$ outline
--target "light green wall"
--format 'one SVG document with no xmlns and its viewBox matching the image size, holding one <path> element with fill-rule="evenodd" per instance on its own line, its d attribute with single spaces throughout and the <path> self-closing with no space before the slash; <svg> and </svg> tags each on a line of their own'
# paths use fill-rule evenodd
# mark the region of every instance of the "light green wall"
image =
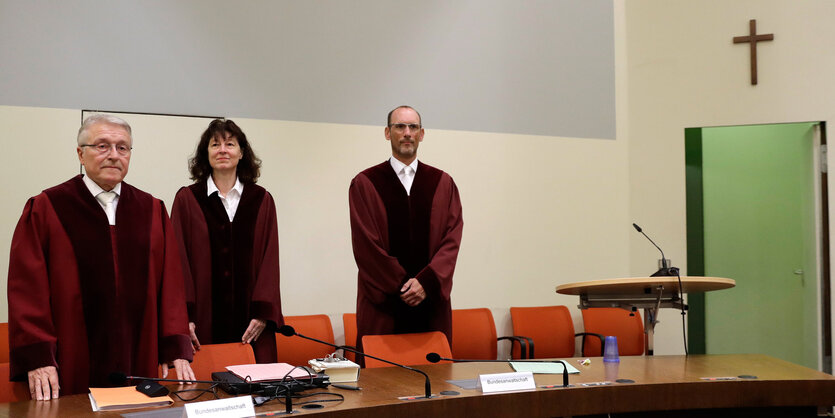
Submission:
<svg viewBox="0 0 835 418">
<path fill-rule="evenodd" d="M 706 297 L 706 346 L 708 354 L 729 353 L 763 353 L 814 368 L 818 368 L 817 315 L 817 278 L 815 226 L 815 190 L 813 148 L 814 123 L 711 128 L 703 129 L 703 170 L 705 275 L 731 278 L 737 281 L 737 288 L 725 291 L 708 293 Z"/>
</svg>

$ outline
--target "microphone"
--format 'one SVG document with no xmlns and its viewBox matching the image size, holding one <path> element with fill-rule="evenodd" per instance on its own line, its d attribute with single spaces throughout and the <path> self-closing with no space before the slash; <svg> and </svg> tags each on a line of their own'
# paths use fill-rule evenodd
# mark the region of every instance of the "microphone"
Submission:
<svg viewBox="0 0 835 418">
<path fill-rule="evenodd" d="M 437 363 L 441 360 L 448 360 L 444 358 L 443 358 L 437 353 L 431 352 L 426 355 L 427 362 L 428 361 L 432 363 Z M 467 362 L 476 361 L 478 360 L 458 360 L 461 362 Z"/>
<path fill-rule="evenodd" d="M 678 297 L 681 301 L 682 328 L 684 336 L 684 344 L 685 354 L 688 354 L 686 334 L 686 328 L 684 324 L 684 315 L 686 315 L 686 307 L 683 302 L 683 295 L 684 293 L 679 269 L 676 267 L 668 266 L 665 257 L 661 248 L 652 241 L 642 230 L 643 229 L 633 222 L 633 227 L 640 233 L 641 233 L 661 252 L 662 258 L 662 268 L 649 277 L 668 276 L 673 276 L 677 277 L 679 286 L 678 291 Z M 649 350 L 651 355 L 652 351 L 653 350 Z"/>
<path fill-rule="evenodd" d="M 635 223 L 632 224 L 636 231 L 645 236 L 660 252 L 662 256 L 662 267 L 657 272 L 653 273 L 650 277 L 668 276 L 678 276 L 678 268 L 674 267 L 668 267 L 666 258 L 664 254 L 662 249 L 650 238 L 643 232 L 642 228 Z"/>
<path fill-rule="evenodd" d="M 109 374 L 108 378 L 111 383 L 118 386 L 125 385 L 130 380 L 136 380 L 160 382 L 171 382 L 184 384 L 201 383 L 216 384 L 220 382 L 215 381 L 193 380 L 168 379 L 133 376 L 129 376 L 124 373 L 118 372 L 114 372 Z"/>
<path fill-rule="evenodd" d="M 188 380 L 174 379 L 154 378 L 138 376 L 130 376 L 120 372 L 114 372 L 109 374 L 109 381 L 113 384 L 119 386 L 125 385 L 130 380 L 137 380 L 153 382 L 168 382 L 184 384 L 205 383 L 214 385 L 224 383 L 220 381 L 208 380 Z M 268 382 L 256 382 L 244 381 L 243 383 L 255 386 L 264 387 L 268 387 L 277 385 L 281 385 L 281 382 L 270 381 Z"/>
<path fill-rule="evenodd" d="M 561 363 L 563 366 L 563 387 L 568 387 L 569 385 L 568 371 L 566 363 L 561 360 L 496 360 L 474 359 L 453 359 L 441 357 L 438 353 L 432 352 L 426 355 L 427 362 L 436 363 L 442 360 L 444 361 L 459 362 L 492 362 L 507 363 L 511 361 L 526 362 L 546 362 Z"/>
<path fill-rule="evenodd" d="M 408 370 L 422 374 L 425 379 L 425 398 L 431 398 L 431 389 L 430 380 L 427 374 L 420 370 L 400 364 L 374 356 L 346 346 L 340 346 L 324 341 L 297 333 L 293 327 L 288 325 L 283 325 L 276 330 L 283 335 L 289 337 L 296 336 L 335 348 L 344 350 L 389 364 Z"/>
</svg>

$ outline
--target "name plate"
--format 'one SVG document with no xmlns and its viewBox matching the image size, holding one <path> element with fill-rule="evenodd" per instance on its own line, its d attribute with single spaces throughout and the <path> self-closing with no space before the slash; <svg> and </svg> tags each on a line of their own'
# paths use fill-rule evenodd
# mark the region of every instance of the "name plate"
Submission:
<svg viewBox="0 0 835 418">
<path fill-rule="evenodd" d="M 239 396 L 241 397 L 230 398 L 194 403 L 188 403 L 184 405 L 187 418 L 239 418 L 255 416 L 254 405 L 250 396 Z"/>
<path fill-rule="evenodd" d="M 490 393 L 527 390 L 534 390 L 536 387 L 532 372 L 515 372 L 511 373 L 503 373 L 479 375 L 479 385 L 484 393 Z"/>
</svg>

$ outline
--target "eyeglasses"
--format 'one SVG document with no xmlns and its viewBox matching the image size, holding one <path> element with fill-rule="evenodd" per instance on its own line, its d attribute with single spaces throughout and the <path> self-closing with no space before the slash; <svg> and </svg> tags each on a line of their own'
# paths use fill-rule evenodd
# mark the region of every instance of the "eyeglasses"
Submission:
<svg viewBox="0 0 835 418">
<path fill-rule="evenodd" d="M 407 127 L 408 128 L 412 131 L 416 131 L 420 129 L 421 129 L 421 125 L 417 124 L 411 124 L 397 123 L 395 124 L 390 124 L 389 127 L 395 130 L 400 131 L 405 131 Z"/>
<path fill-rule="evenodd" d="M 90 144 L 80 145 L 81 148 L 88 147 L 92 148 L 94 150 L 99 154 L 109 154 L 114 147 L 120 156 L 128 156 L 131 152 L 132 148 L 124 144 L 111 144 L 102 142 L 97 144 Z"/>
</svg>

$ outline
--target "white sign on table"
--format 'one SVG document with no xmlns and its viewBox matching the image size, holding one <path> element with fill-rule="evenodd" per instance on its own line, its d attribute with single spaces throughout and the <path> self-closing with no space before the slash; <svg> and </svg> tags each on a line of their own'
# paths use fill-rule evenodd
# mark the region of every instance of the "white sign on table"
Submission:
<svg viewBox="0 0 835 418">
<path fill-rule="evenodd" d="M 479 385 L 484 393 L 491 393 L 513 391 L 534 390 L 536 387 L 532 372 L 513 372 L 511 373 L 504 373 L 479 375 Z"/>
<path fill-rule="evenodd" d="M 186 418 L 239 418 L 255 416 L 253 401 L 250 396 L 242 396 L 238 397 L 193 403 L 184 404 Z"/>
</svg>

